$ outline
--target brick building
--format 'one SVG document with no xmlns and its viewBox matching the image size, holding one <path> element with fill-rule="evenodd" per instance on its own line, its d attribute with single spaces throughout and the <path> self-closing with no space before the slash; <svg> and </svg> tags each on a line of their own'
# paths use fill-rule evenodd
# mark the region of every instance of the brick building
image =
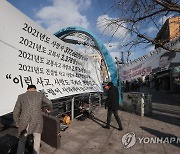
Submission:
<svg viewBox="0 0 180 154">
<path fill-rule="evenodd" d="M 162 27 L 159 31 L 155 39 L 156 40 L 162 43 L 163 44 L 167 43 L 168 42 L 173 41 L 175 38 L 180 37 L 180 16 L 176 16 L 178 17 L 173 17 L 166 20 L 166 21 Z M 155 48 L 157 48 L 160 46 L 156 45 Z"/>
</svg>

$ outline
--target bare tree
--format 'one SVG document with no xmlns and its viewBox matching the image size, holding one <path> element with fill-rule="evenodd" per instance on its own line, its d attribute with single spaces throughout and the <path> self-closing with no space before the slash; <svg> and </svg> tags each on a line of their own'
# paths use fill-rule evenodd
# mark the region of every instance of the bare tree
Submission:
<svg viewBox="0 0 180 154">
<path fill-rule="evenodd" d="M 113 26 L 116 25 L 116 30 L 112 31 L 111 37 L 112 39 L 119 28 L 124 28 L 129 35 L 131 35 L 130 39 L 123 44 L 123 46 L 128 47 L 128 51 L 131 51 L 132 47 L 136 46 L 140 44 L 155 45 L 156 47 L 160 47 L 169 51 L 173 51 L 180 52 L 180 49 L 170 47 L 164 44 L 175 37 L 177 41 L 180 37 L 180 15 L 178 19 L 178 20 L 175 21 L 178 26 L 173 30 L 176 32 L 176 36 L 173 36 L 173 38 L 167 37 L 162 40 L 157 34 L 162 27 L 163 23 L 165 22 L 160 22 L 162 18 L 175 17 L 179 15 L 180 11 L 180 1 L 178 0 L 113 0 L 115 1 L 111 1 L 111 3 L 111 4 L 107 10 L 108 14 L 110 10 L 117 16 L 114 18 L 106 19 L 106 22 L 103 23 L 106 25 L 104 32 L 109 26 Z M 148 29 L 151 27 L 156 30 L 156 35 L 153 36 L 151 32 L 150 34 L 147 29 Z M 106 2 L 104 1 L 106 0 L 99 0 L 101 4 Z M 169 27 L 164 27 L 168 30 Z M 106 1 L 108 3 L 110 3 L 110 2 Z M 107 12 L 103 12 L 106 14 Z"/>
</svg>

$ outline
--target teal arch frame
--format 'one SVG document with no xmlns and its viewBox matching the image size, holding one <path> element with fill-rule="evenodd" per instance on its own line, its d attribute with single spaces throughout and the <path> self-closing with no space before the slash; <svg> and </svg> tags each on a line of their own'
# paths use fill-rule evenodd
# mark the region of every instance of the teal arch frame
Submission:
<svg viewBox="0 0 180 154">
<path fill-rule="evenodd" d="M 68 28 L 64 28 L 60 30 L 54 34 L 56 37 L 61 38 L 62 36 L 66 36 L 67 35 L 75 32 L 79 32 L 85 34 L 91 38 L 95 43 L 99 50 L 101 55 L 105 62 L 109 72 L 111 81 L 116 86 L 118 85 L 117 72 L 116 64 L 115 63 L 108 51 L 104 45 L 93 33 L 88 30 L 81 27 L 66 27 Z M 119 88 L 119 91 L 120 97 L 121 95 L 121 87 L 117 87 Z M 122 102 L 121 96 L 120 98 L 119 102 L 121 103 Z"/>
</svg>

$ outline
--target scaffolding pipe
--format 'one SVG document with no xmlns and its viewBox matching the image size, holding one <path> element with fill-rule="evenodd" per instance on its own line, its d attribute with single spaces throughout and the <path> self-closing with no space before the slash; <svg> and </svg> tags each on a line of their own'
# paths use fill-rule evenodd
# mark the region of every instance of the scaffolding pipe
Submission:
<svg viewBox="0 0 180 154">
<path fill-rule="evenodd" d="M 101 97 L 101 93 L 99 93 L 99 107 L 101 107 L 101 101 L 102 103 Z"/>
<path fill-rule="evenodd" d="M 72 98 L 71 107 L 71 119 L 73 122 L 74 118 L 74 97 Z"/>
<path fill-rule="evenodd" d="M 89 93 L 89 114 L 92 112 L 90 111 L 91 109 L 91 93 Z"/>
</svg>

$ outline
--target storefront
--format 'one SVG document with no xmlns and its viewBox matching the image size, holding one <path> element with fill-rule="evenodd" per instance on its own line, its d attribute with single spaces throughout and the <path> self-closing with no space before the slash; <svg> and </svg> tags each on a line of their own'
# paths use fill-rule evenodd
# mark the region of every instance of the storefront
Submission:
<svg viewBox="0 0 180 154">
<path fill-rule="evenodd" d="M 180 66 L 176 67 L 174 67 L 171 71 L 171 92 L 180 94 Z"/>
<path fill-rule="evenodd" d="M 156 90 L 161 90 L 170 91 L 170 70 L 164 70 L 166 71 L 162 71 L 155 74 L 154 83 L 155 81 L 154 85 L 155 84 L 154 86 Z"/>
</svg>

